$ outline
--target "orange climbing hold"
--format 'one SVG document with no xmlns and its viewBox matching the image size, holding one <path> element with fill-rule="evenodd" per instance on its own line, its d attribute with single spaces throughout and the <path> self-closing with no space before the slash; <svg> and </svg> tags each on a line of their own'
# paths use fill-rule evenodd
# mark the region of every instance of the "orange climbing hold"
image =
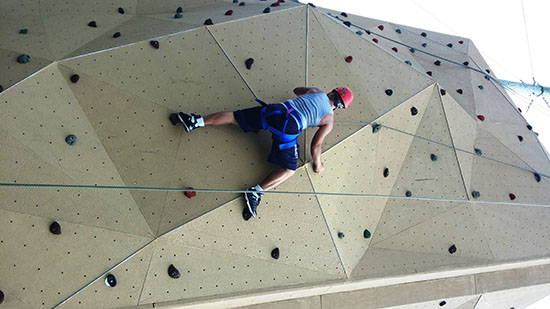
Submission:
<svg viewBox="0 0 550 309">
<path fill-rule="evenodd" d="M 185 191 L 184 193 L 186 197 L 191 198 L 195 197 L 196 196 L 196 192 L 194 191 Z M 185 189 L 195 189 L 192 187 L 188 187 Z"/>
<path fill-rule="evenodd" d="M 477 115 L 477 118 L 482 121 L 486 120 L 484 119 L 486 118 L 482 115 Z"/>
<path fill-rule="evenodd" d="M 345 60 L 347 63 L 351 63 L 353 61 L 353 57 L 351 56 L 347 56 L 345 59 Z"/>
</svg>

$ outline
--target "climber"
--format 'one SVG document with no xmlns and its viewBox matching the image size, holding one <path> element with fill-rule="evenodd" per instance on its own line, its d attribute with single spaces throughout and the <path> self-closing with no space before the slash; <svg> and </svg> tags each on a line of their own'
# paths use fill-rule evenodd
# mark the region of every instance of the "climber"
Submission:
<svg viewBox="0 0 550 309">
<path fill-rule="evenodd" d="M 311 127 L 319 127 L 311 143 L 311 151 L 314 171 L 319 174 L 325 169 L 321 159 L 321 150 L 324 139 L 333 127 L 333 111 L 338 108 L 348 108 L 352 102 L 354 96 L 348 87 L 337 87 L 327 94 L 315 87 L 299 87 L 292 90 L 297 97 L 282 103 L 269 104 L 231 112 L 220 112 L 203 117 L 193 114 L 189 115 L 182 112 L 171 114 L 169 118 L 173 125 L 182 124 L 187 132 L 203 126 L 217 126 L 231 124 L 238 125 L 244 133 L 264 129 L 272 131 L 272 149 L 268 161 L 280 167 L 271 173 L 260 183 L 243 194 L 248 207 L 244 207 L 243 217 L 246 221 L 252 216 L 256 217 L 259 203 L 264 191 L 270 190 L 283 182 L 295 173 L 299 156 L 299 147 L 296 141 L 302 130 Z"/>
</svg>

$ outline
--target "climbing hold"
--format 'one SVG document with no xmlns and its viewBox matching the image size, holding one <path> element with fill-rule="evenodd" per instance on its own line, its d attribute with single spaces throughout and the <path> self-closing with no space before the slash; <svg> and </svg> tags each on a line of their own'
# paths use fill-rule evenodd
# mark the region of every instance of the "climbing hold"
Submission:
<svg viewBox="0 0 550 309">
<path fill-rule="evenodd" d="M 474 149 L 474 150 L 476 154 L 477 155 L 482 156 L 483 154 L 481 149 L 475 148 Z"/>
<path fill-rule="evenodd" d="M 438 159 L 437 155 L 433 154 L 431 154 L 430 157 L 433 162 L 434 160 L 434 162 L 438 160 Z"/>
<path fill-rule="evenodd" d="M 409 50 L 411 53 L 415 53 L 415 49 L 414 48 L 410 48 Z"/>
<path fill-rule="evenodd" d="M 440 89 L 440 92 L 442 96 L 446 95 L 446 90 L 444 89 Z"/>
<path fill-rule="evenodd" d="M 518 107 L 519 108 L 517 108 L 520 113 L 522 113 L 522 109 Z"/>
<path fill-rule="evenodd" d="M 250 70 L 254 62 L 254 59 L 252 58 L 248 58 L 245 62 L 246 68 Z"/>
<path fill-rule="evenodd" d="M 411 197 L 412 196 L 412 192 L 410 191 L 406 191 L 405 195 L 407 196 L 405 197 Z"/>
<path fill-rule="evenodd" d="M 343 232 L 338 232 L 338 238 L 343 239 L 345 236 Z"/>
<path fill-rule="evenodd" d="M 239 6 L 244 6 L 247 4 L 245 2 L 241 2 L 240 1 Z"/>
<path fill-rule="evenodd" d="M 178 269 L 172 264 L 171 264 L 168 269 L 168 274 L 171 278 L 176 279 L 180 278 L 180 273 Z"/>
<path fill-rule="evenodd" d="M 528 125 L 526 126 L 528 130 L 532 130 L 532 126 L 530 125 Z"/>
<path fill-rule="evenodd" d="M 437 60 L 433 63 L 437 66 L 440 66 L 441 64 L 442 63 L 438 60 Z"/>
<path fill-rule="evenodd" d="M 313 3 L 309 3 L 307 4 L 314 8 L 316 8 L 316 7 Z"/>
<path fill-rule="evenodd" d="M 462 45 L 464 42 L 463 40 L 460 40 L 458 43 Z"/>
<path fill-rule="evenodd" d="M 0 93 L 4 91 L 4 89 L 2 85 L 0 85 Z"/>
<path fill-rule="evenodd" d="M 72 75 L 71 75 L 70 79 L 72 83 L 76 83 L 78 82 L 80 77 L 79 76 L 78 74 L 74 74 Z"/>
<path fill-rule="evenodd" d="M 92 21 L 88 23 L 89 28 L 90 27 L 92 27 L 96 28 L 97 26 L 97 25 L 96 21 Z"/>
<path fill-rule="evenodd" d="M 17 59 L 17 62 L 23 64 L 30 62 L 31 58 L 29 55 L 25 54 L 21 54 Z"/>
<path fill-rule="evenodd" d="M 357 31 L 356 34 L 361 35 L 363 35 L 363 32 L 361 31 Z"/>
<path fill-rule="evenodd" d="M 225 15 L 227 16 L 231 16 L 233 14 L 233 10 L 229 10 L 227 11 L 226 11 Z"/>
<path fill-rule="evenodd" d="M 176 13 L 174 16 L 175 19 L 179 19 L 183 18 L 183 15 L 180 13 Z"/>
<path fill-rule="evenodd" d="M 422 43 L 421 46 L 425 48 L 427 47 L 427 43 Z"/>
<path fill-rule="evenodd" d="M 372 236 L 370 231 L 367 229 L 365 229 L 363 234 L 364 238 L 368 239 L 369 238 Z"/>
<path fill-rule="evenodd" d="M 399 29 L 394 30 L 397 32 L 395 33 L 401 34 L 401 30 Z"/>
<path fill-rule="evenodd" d="M 376 123 L 373 123 L 372 127 L 372 131 L 373 133 L 377 133 L 381 128 L 381 125 Z"/>
<path fill-rule="evenodd" d="M 366 31 L 366 32 L 369 36 L 371 33 L 371 31 L 367 30 Z"/>
<path fill-rule="evenodd" d="M 457 250 L 456 246 L 453 244 L 448 250 L 450 254 L 454 254 Z"/>
<path fill-rule="evenodd" d="M 523 140 L 523 137 L 520 135 L 517 136 L 520 142 L 524 141 Z"/>
<path fill-rule="evenodd" d="M 432 72 L 431 71 L 427 71 L 426 74 L 430 76 L 432 76 Z"/>
<path fill-rule="evenodd" d="M 280 255 L 279 248 L 275 248 L 271 251 L 271 255 L 273 259 L 278 259 Z"/>
<path fill-rule="evenodd" d="M 422 32 L 421 35 L 423 37 L 427 37 L 427 34 L 424 32 Z"/>
<path fill-rule="evenodd" d="M 22 29 L 18 32 L 21 34 L 28 34 L 28 29 L 24 28 L 25 29 Z"/>
<path fill-rule="evenodd" d="M 538 182 L 542 181 L 541 180 L 541 177 L 538 173 L 534 173 L 535 180 Z"/>
<path fill-rule="evenodd" d="M 461 89 L 457 89 L 456 92 L 460 94 L 463 94 L 463 90 Z"/>
<path fill-rule="evenodd" d="M 484 115 L 477 115 L 477 118 L 482 121 L 486 120 L 485 119 Z"/>
<path fill-rule="evenodd" d="M 120 14 L 125 14 L 125 10 L 121 7 L 120 8 L 119 6 L 118 11 Z"/>
<path fill-rule="evenodd" d="M 441 301 L 439 304 L 439 306 L 445 306 L 446 305 L 446 301 Z"/>
<path fill-rule="evenodd" d="M 182 7 L 178 7 L 176 11 L 176 13 L 183 13 L 183 8 Z"/>
<path fill-rule="evenodd" d="M 236 0 L 233 0 L 233 3 L 238 3 L 240 1 Z"/>
<path fill-rule="evenodd" d="M 378 28 L 379 30 L 383 31 L 384 30 L 384 26 L 383 25 L 379 25 Z"/>
<path fill-rule="evenodd" d="M 278 2 L 274 2 L 276 3 L 271 4 L 271 7 L 276 7 L 280 6 L 280 3 Z"/>
<path fill-rule="evenodd" d="M 353 61 L 353 57 L 351 56 L 347 56 L 345 59 L 345 60 L 347 63 L 351 63 Z"/>
<path fill-rule="evenodd" d="M 120 32 L 116 32 L 113 34 L 113 38 L 117 38 L 121 36 L 121 33 Z"/>
<path fill-rule="evenodd" d="M 207 19 L 206 21 L 205 19 L 204 25 L 213 25 L 213 21 L 211 19 Z"/>
<path fill-rule="evenodd" d="M 453 46 L 453 44 L 452 43 L 448 43 L 447 46 L 447 47 L 452 48 Z"/>
<path fill-rule="evenodd" d="M 343 12 L 342 11 L 340 15 L 347 18 L 348 17 L 347 13 Z"/>
<path fill-rule="evenodd" d="M 110 287 L 115 287 L 117 283 L 116 277 L 114 275 L 110 274 L 108 274 L 105 280 L 105 284 Z"/>
<path fill-rule="evenodd" d="M 351 27 L 351 22 L 347 21 L 344 21 L 343 24 L 345 24 L 347 27 Z"/>
<path fill-rule="evenodd" d="M 411 66 L 412 66 L 412 63 L 410 61 L 406 60 L 405 63 Z"/>
<path fill-rule="evenodd" d="M 480 192 L 478 191 L 472 191 L 472 197 L 476 199 L 480 197 Z"/>
<path fill-rule="evenodd" d="M 389 169 L 386 167 L 383 172 L 383 175 L 385 178 L 389 176 Z"/>
<path fill-rule="evenodd" d="M 511 193 L 510 192 L 509 197 L 511 200 L 515 200 L 516 198 L 515 194 Z"/>
<path fill-rule="evenodd" d="M 394 52 L 398 52 L 398 49 L 396 47 L 392 47 L 392 49 Z"/>
<path fill-rule="evenodd" d="M 379 42 L 377 38 L 373 38 L 372 41 L 375 41 L 373 42 L 378 43 Z"/>
<path fill-rule="evenodd" d="M 484 90 L 484 86 L 482 85 L 478 85 L 478 87 L 480 90 Z"/>
<path fill-rule="evenodd" d="M 185 191 L 184 194 L 187 198 L 192 198 L 196 196 L 196 192 L 194 191 Z M 185 189 L 195 189 L 192 187 L 188 187 Z"/>
<path fill-rule="evenodd" d="M 468 66 L 470 64 L 468 63 L 470 62 L 467 61 L 463 62 L 464 67 L 465 66 Z"/>
<path fill-rule="evenodd" d="M 3 291 L 0 290 L 0 304 L 2 304 L 4 300 L 5 296 L 3 292 Z"/>
<path fill-rule="evenodd" d="M 263 12 L 264 13 L 270 13 L 271 11 L 272 10 L 268 7 L 264 9 Z"/>
<path fill-rule="evenodd" d="M 418 114 L 418 112 L 417 108 L 413 106 L 413 108 L 412 106 L 410 110 L 412 115 L 413 116 L 414 116 Z"/>
<path fill-rule="evenodd" d="M 489 74 L 492 72 L 488 69 L 486 69 L 486 72 Z"/>
<path fill-rule="evenodd" d="M 151 46 L 155 48 L 155 49 L 159 49 L 160 46 L 158 41 L 154 40 L 153 40 L 151 41 L 150 42 Z"/>
<path fill-rule="evenodd" d="M 486 75 L 485 76 L 484 78 L 487 80 L 490 80 L 490 76 Z"/>
<path fill-rule="evenodd" d="M 394 92 L 390 89 L 386 89 L 385 91 L 386 95 L 391 96 L 393 93 Z"/>
<path fill-rule="evenodd" d="M 52 234 L 56 235 L 60 235 L 61 233 L 61 227 L 59 223 L 55 221 L 50 225 L 49 229 Z"/>
<path fill-rule="evenodd" d="M 68 135 L 65 140 L 67 144 L 69 144 L 71 146 L 75 145 L 77 141 L 77 137 L 76 136 L 71 134 L 72 135 Z"/>
</svg>

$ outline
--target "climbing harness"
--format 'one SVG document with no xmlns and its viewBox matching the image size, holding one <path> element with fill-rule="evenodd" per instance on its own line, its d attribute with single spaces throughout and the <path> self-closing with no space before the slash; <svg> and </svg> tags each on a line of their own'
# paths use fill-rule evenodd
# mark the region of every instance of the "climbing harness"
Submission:
<svg viewBox="0 0 550 309">
<path fill-rule="evenodd" d="M 283 111 L 281 110 L 267 111 L 268 105 L 260 99 L 255 100 L 264 106 L 261 111 L 261 118 L 262 128 L 268 130 L 273 133 L 274 140 L 279 143 L 279 149 L 281 150 L 290 148 L 294 147 L 297 143 L 298 137 L 303 129 L 303 125 L 301 119 L 298 114 L 292 112 L 296 111 L 291 107 L 289 103 L 287 102 L 280 104 L 286 109 L 285 118 L 286 118 L 281 132 L 267 123 L 267 118 L 268 118 L 274 115 L 282 115 Z M 299 130 L 297 134 L 290 134 L 286 133 L 286 129 L 289 120 L 289 116 L 293 118 L 299 126 Z"/>
</svg>

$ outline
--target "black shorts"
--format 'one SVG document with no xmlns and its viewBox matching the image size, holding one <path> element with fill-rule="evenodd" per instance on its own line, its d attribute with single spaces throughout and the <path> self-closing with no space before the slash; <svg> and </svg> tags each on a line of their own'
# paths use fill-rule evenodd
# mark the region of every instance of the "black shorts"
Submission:
<svg viewBox="0 0 550 309">
<path fill-rule="evenodd" d="M 278 166 L 292 170 L 296 170 L 300 153 L 298 144 L 295 145 L 287 149 L 279 149 L 279 143 L 274 139 L 273 139 L 271 152 L 268 161 Z M 262 106 L 257 106 L 257 107 L 234 111 L 234 116 L 240 127 L 243 132 L 252 132 L 262 130 L 261 114 Z M 282 131 L 286 118 L 286 108 L 281 104 L 269 104 L 267 108 L 267 112 L 277 110 L 281 110 L 284 114 L 274 115 L 267 118 L 266 121 L 269 125 L 278 130 Z M 300 131 L 299 126 L 296 122 L 293 117 L 289 117 L 286 129 L 286 134 L 298 134 Z"/>
</svg>

